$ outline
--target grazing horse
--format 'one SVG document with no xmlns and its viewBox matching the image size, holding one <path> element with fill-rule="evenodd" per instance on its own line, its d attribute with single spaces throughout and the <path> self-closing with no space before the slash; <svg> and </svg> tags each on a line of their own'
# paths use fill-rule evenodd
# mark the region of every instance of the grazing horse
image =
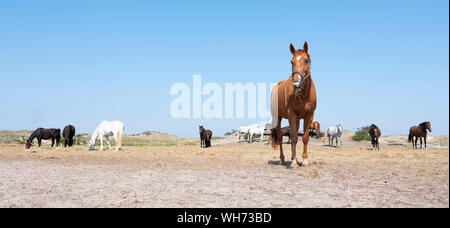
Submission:
<svg viewBox="0 0 450 228">
<path fill-rule="evenodd" d="M 312 122 L 309 129 L 310 132 L 308 133 L 312 135 L 312 134 L 314 131 L 317 137 L 318 140 L 320 137 L 320 123 L 318 122 Z"/>
<path fill-rule="evenodd" d="M 342 140 L 343 128 L 341 124 L 336 125 L 338 126 L 333 127 L 329 127 L 327 130 L 327 135 L 329 142 L 329 146 L 333 146 L 333 140 L 336 139 L 336 146 L 334 147 L 338 148 L 338 138 L 341 143 L 341 148 L 343 148 Z"/>
<path fill-rule="evenodd" d="M 241 136 L 244 134 L 248 134 L 249 129 L 251 128 L 261 126 L 258 124 L 252 124 L 254 125 L 247 126 L 243 126 L 238 128 L 238 134 L 239 142 L 241 142 Z M 249 138 L 249 136 L 247 136 L 247 141 Z"/>
<path fill-rule="evenodd" d="M 32 133 L 26 142 L 26 149 L 28 149 L 31 147 L 33 139 L 36 138 L 37 138 L 39 148 L 41 146 L 41 142 L 44 138 L 44 140 L 52 139 L 52 143 L 51 147 L 53 147 L 55 143 L 55 139 L 56 141 L 56 148 L 60 147 L 59 146 L 61 131 L 60 129 L 56 129 L 54 128 L 50 129 L 38 128 Z"/>
<path fill-rule="evenodd" d="M 420 139 L 420 149 L 422 149 L 422 137 L 424 138 L 425 148 L 426 150 L 427 148 L 426 144 L 427 132 L 427 128 L 431 133 L 431 126 L 430 122 L 427 121 L 420 124 L 418 125 L 420 126 L 414 126 L 410 128 L 408 139 L 409 142 L 412 142 L 413 146 L 414 149 L 418 149 L 417 146 L 417 140 Z M 415 140 L 413 140 L 414 138 L 415 136 Z"/>
<path fill-rule="evenodd" d="M 63 129 L 63 133 L 62 134 L 64 138 L 64 147 L 69 147 L 73 146 L 73 138 L 75 134 L 75 127 L 72 125 L 68 125 Z"/>
<path fill-rule="evenodd" d="M 313 118 L 317 103 L 316 90 L 310 72 L 310 56 L 308 53 L 308 45 L 306 41 L 303 46 L 303 50 L 296 50 L 292 44 L 290 44 L 290 50 L 293 56 L 291 60 L 292 68 L 292 72 L 288 79 L 278 82 L 273 88 L 271 94 L 271 110 L 272 120 L 271 129 L 272 143 L 273 149 L 280 145 L 280 159 L 282 164 L 285 164 L 285 161 L 282 147 L 281 126 L 281 122 L 283 118 L 288 119 L 289 121 L 291 140 L 292 159 L 291 167 L 297 167 L 296 145 L 298 141 L 298 137 L 297 133 L 300 126 L 300 119 L 304 120 L 303 132 L 305 132 L 302 138 L 303 144 L 303 160 L 302 165 L 308 165 L 308 159 L 307 148 L 309 140 L 309 134 L 308 130 Z"/>
<path fill-rule="evenodd" d="M 261 126 L 258 125 L 258 126 L 250 128 L 249 127 L 248 134 L 248 143 L 252 143 L 253 141 L 253 137 L 256 135 L 261 135 L 260 142 L 263 142 L 264 134 L 265 130 L 266 131 L 265 127 Z"/>
<path fill-rule="evenodd" d="M 206 130 L 203 126 L 199 126 L 199 131 L 201 143 L 201 148 L 206 148 L 211 146 L 212 131 L 210 130 Z"/>
<path fill-rule="evenodd" d="M 100 151 L 103 151 L 103 137 L 105 137 L 108 145 L 108 148 L 111 149 L 111 146 L 109 138 L 111 136 L 113 136 L 115 140 L 116 144 L 116 149 L 114 150 L 119 151 L 117 150 L 121 149 L 122 141 L 124 130 L 124 126 L 123 122 L 119 121 L 111 121 L 113 122 L 106 121 L 102 121 L 97 127 L 93 133 L 88 146 L 89 150 L 93 150 L 93 148 L 96 142 L 96 139 L 99 138 L 100 140 Z"/>
<path fill-rule="evenodd" d="M 381 132 L 379 128 L 379 127 L 374 124 L 372 124 L 369 129 L 369 133 L 371 138 L 373 148 L 372 148 L 373 150 L 378 149 L 379 151 L 379 142 L 378 142 L 380 135 L 381 137 Z"/>
</svg>

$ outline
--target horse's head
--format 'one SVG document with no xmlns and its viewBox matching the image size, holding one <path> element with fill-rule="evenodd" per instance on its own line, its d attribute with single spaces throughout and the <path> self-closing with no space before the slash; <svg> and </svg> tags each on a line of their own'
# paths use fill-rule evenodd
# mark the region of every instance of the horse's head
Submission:
<svg viewBox="0 0 450 228">
<path fill-rule="evenodd" d="M 341 124 L 339 124 L 337 125 L 338 133 L 343 133 L 343 128 Z"/>
<path fill-rule="evenodd" d="M 305 41 L 303 48 L 303 50 L 299 49 L 300 50 L 296 50 L 292 43 L 290 45 L 290 50 L 293 56 L 291 60 L 292 68 L 292 77 L 294 88 L 299 88 L 303 85 L 301 85 L 301 80 L 306 77 L 310 72 L 310 57 L 308 53 L 308 43 Z"/>
<path fill-rule="evenodd" d="M 31 147 L 32 143 L 30 140 L 27 140 L 26 143 L 26 149 L 29 149 Z"/>
<path fill-rule="evenodd" d="M 199 133 L 202 134 L 204 130 L 204 127 L 200 125 L 199 128 Z"/>
<path fill-rule="evenodd" d="M 88 145 L 88 150 L 93 150 L 94 144 L 95 146 L 95 141 L 91 140 L 89 140 Z"/>
<path fill-rule="evenodd" d="M 430 133 L 432 131 L 431 128 L 431 123 L 427 121 L 425 122 L 424 122 L 420 125 L 423 125 L 425 129 L 428 129 Z"/>
</svg>

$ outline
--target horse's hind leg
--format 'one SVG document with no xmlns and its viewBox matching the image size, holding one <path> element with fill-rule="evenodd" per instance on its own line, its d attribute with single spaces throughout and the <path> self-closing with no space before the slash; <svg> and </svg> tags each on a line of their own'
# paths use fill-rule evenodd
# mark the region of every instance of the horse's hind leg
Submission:
<svg viewBox="0 0 450 228">
<path fill-rule="evenodd" d="M 277 137 L 277 143 L 280 147 L 280 158 L 281 164 L 285 165 L 285 157 L 283 151 L 282 145 L 283 135 L 281 133 L 281 122 L 282 118 L 278 118 L 278 121 L 276 129 L 275 129 Z"/>
<path fill-rule="evenodd" d="M 415 137 L 415 139 L 414 144 L 415 144 L 414 148 L 417 149 L 418 149 L 417 143 L 418 139 L 418 137 Z"/>
<path fill-rule="evenodd" d="M 53 147 L 55 143 L 55 138 L 52 138 L 52 142 L 51 147 Z"/>
<path fill-rule="evenodd" d="M 108 136 L 105 136 L 107 142 L 108 148 L 110 151 L 111 149 L 111 144 Z M 116 139 L 115 138 L 116 141 L 116 145 L 117 143 L 117 136 Z"/>
</svg>

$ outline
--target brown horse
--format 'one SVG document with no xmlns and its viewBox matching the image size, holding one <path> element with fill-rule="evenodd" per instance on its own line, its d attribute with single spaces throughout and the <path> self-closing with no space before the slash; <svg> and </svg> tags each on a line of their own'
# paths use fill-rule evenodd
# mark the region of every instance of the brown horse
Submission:
<svg viewBox="0 0 450 228">
<path fill-rule="evenodd" d="M 371 138 L 373 148 L 372 148 L 373 150 L 378 149 L 379 151 L 379 142 L 378 142 L 380 135 L 381 137 L 381 132 L 379 128 L 374 124 L 372 124 L 369 129 L 369 133 Z"/>
<path fill-rule="evenodd" d="M 310 126 L 309 131 L 310 131 L 309 134 L 315 133 L 317 137 L 318 140 L 320 137 L 320 123 L 318 122 L 312 122 Z"/>
<path fill-rule="evenodd" d="M 199 126 L 199 131 L 201 143 L 201 148 L 206 148 L 211 146 L 212 131 L 208 130 L 206 130 L 203 126 Z"/>
<path fill-rule="evenodd" d="M 413 146 L 414 149 L 418 149 L 417 146 L 417 140 L 420 139 L 420 149 L 422 149 L 422 137 L 424 138 L 425 148 L 426 150 L 427 148 L 426 144 L 427 132 L 427 128 L 431 133 L 431 126 L 430 122 L 427 121 L 420 124 L 418 125 L 420 126 L 414 126 L 410 128 L 408 139 L 409 142 L 412 142 Z M 415 136 L 415 140 L 413 140 L 414 138 Z"/>
<path fill-rule="evenodd" d="M 309 139 L 309 128 L 314 116 L 317 100 L 315 86 L 311 77 L 310 70 L 310 57 L 308 53 L 308 45 L 306 41 L 302 49 L 296 50 L 292 44 L 290 44 L 290 50 L 293 56 L 291 60 L 292 68 L 292 72 L 288 79 L 280 82 L 273 87 L 271 95 L 271 112 L 273 121 L 271 125 L 272 145 L 275 149 L 279 144 L 280 148 L 280 159 L 282 164 L 285 164 L 285 161 L 282 147 L 281 126 L 282 118 L 288 119 L 290 128 L 292 156 L 292 162 L 291 167 L 298 167 L 296 152 L 296 145 L 298 141 L 298 137 L 297 133 L 300 126 L 300 119 L 304 120 L 303 130 L 304 134 L 302 138 L 303 144 L 303 160 L 302 165 L 308 165 L 308 160 L 307 147 Z"/>
</svg>

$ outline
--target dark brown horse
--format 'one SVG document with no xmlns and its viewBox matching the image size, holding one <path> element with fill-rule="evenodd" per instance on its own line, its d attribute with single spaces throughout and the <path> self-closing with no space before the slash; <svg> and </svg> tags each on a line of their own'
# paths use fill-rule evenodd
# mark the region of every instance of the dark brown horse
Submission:
<svg viewBox="0 0 450 228">
<path fill-rule="evenodd" d="M 426 144 L 427 132 L 427 128 L 431 133 L 431 126 L 430 122 L 427 121 L 420 124 L 418 125 L 420 126 L 414 126 L 410 128 L 408 139 L 409 142 L 412 142 L 413 146 L 414 149 L 418 149 L 417 146 L 417 140 L 420 139 L 420 149 L 422 149 L 422 137 L 424 138 L 425 148 L 426 150 L 427 148 Z M 415 140 L 414 138 L 415 136 Z"/>
<path fill-rule="evenodd" d="M 287 136 L 288 138 L 288 142 L 286 143 L 290 144 L 291 142 L 290 127 L 288 126 L 284 126 L 286 127 L 281 128 L 281 131 L 280 132 L 282 136 Z M 270 135 L 268 141 L 267 145 L 268 144 L 269 144 L 273 142 L 272 135 Z M 282 141 L 281 143 L 283 143 Z"/>
<path fill-rule="evenodd" d="M 199 131 L 201 143 L 201 148 L 206 148 L 211 146 L 212 131 L 210 130 L 206 130 L 203 126 L 199 126 Z"/>
<path fill-rule="evenodd" d="M 63 129 L 63 133 L 62 134 L 64 138 L 64 147 L 69 147 L 73 146 L 73 138 L 75 135 L 75 127 L 72 125 L 68 125 Z"/>
<path fill-rule="evenodd" d="M 31 134 L 29 138 L 26 142 L 26 149 L 28 149 L 31 147 L 33 139 L 36 138 L 37 138 L 39 147 L 41 146 L 41 142 L 44 138 L 44 140 L 52 139 L 52 143 L 51 147 L 53 147 L 55 143 L 55 139 L 56 141 L 56 147 L 58 147 L 59 146 L 61 131 L 60 129 L 50 129 L 38 128 Z"/>
<path fill-rule="evenodd" d="M 373 149 L 373 150 L 378 149 L 379 151 L 379 140 L 378 142 L 380 135 L 381 137 L 381 132 L 379 128 L 379 127 L 374 124 L 372 124 L 369 129 L 369 133 L 371 138 Z"/>
<path fill-rule="evenodd" d="M 271 112 L 273 121 L 271 127 L 272 145 L 275 149 L 279 144 L 280 148 L 280 159 L 282 164 L 285 164 L 285 161 L 282 147 L 281 126 L 281 122 L 283 118 L 288 119 L 289 123 L 291 136 L 292 162 L 291 167 L 298 166 L 296 154 L 296 145 L 298 141 L 297 133 L 300 126 L 300 119 L 304 120 L 303 130 L 304 134 L 302 138 L 303 144 L 303 160 L 302 165 L 308 165 L 308 160 L 307 147 L 309 139 L 309 128 L 314 116 L 317 100 L 315 87 L 310 72 L 310 56 L 308 53 L 308 45 L 306 41 L 303 46 L 303 50 L 296 50 L 292 44 L 290 44 L 290 50 L 293 56 L 291 60 L 292 68 L 292 72 L 288 79 L 280 82 L 273 87 L 271 97 Z"/>
<path fill-rule="evenodd" d="M 310 132 L 308 133 L 312 135 L 314 133 L 317 137 L 318 140 L 320 137 L 320 123 L 316 121 L 317 122 L 312 122 L 309 129 Z"/>
</svg>

